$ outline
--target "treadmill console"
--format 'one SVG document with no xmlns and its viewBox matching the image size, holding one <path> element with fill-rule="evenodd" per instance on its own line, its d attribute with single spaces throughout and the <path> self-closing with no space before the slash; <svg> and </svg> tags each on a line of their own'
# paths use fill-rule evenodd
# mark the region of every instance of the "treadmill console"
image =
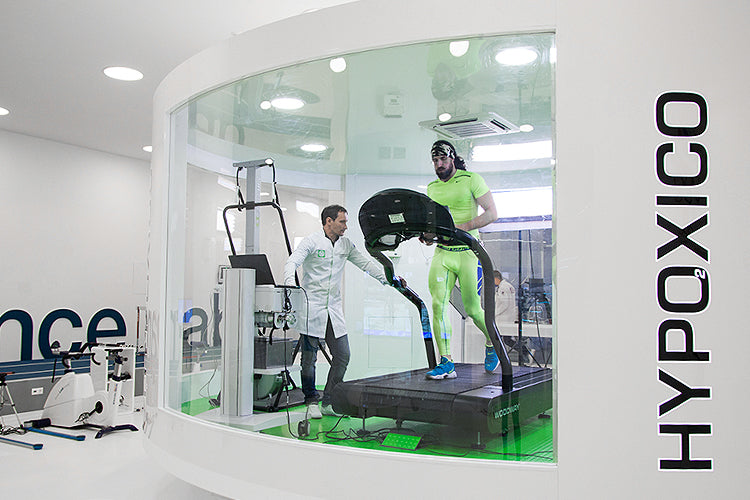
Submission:
<svg viewBox="0 0 750 500">
<path fill-rule="evenodd" d="M 384 190 L 375 194 L 362 205 L 359 214 L 359 222 L 362 229 L 367 246 L 376 250 L 393 250 L 402 242 L 413 237 L 418 237 L 425 233 L 434 233 L 445 243 L 453 242 L 456 229 L 450 213 L 446 207 L 437 203 L 424 194 L 406 189 L 393 188 Z"/>
</svg>

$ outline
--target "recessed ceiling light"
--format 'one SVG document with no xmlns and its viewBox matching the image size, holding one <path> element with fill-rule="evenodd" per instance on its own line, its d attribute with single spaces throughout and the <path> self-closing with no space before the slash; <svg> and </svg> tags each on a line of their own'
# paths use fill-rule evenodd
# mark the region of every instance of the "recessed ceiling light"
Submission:
<svg viewBox="0 0 750 500">
<path fill-rule="evenodd" d="M 469 41 L 454 41 L 449 44 L 449 50 L 451 54 L 455 57 L 459 57 L 463 55 L 468 51 L 469 47 Z"/>
<path fill-rule="evenodd" d="M 302 108 L 305 104 L 304 100 L 294 97 L 279 97 L 271 100 L 270 102 L 272 106 L 278 109 L 289 110 L 294 110 Z"/>
<path fill-rule="evenodd" d="M 11 112 L 7 109 L 2 107 L 0 107 L 0 116 L 4 116 L 9 114 Z"/>
<path fill-rule="evenodd" d="M 443 122 L 451 119 L 452 117 L 453 116 L 449 113 L 443 113 L 438 116 L 438 120 Z"/>
<path fill-rule="evenodd" d="M 147 145 L 142 147 L 143 151 L 150 153 L 152 152 L 153 148 L 151 145 Z"/>
<path fill-rule="evenodd" d="M 259 105 L 260 108 L 264 110 L 267 110 L 271 108 L 272 106 L 270 101 L 266 100 L 263 100 Z"/>
<path fill-rule="evenodd" d="M 108 67 L 103 70 L 105 75 L 109 77 L 117 80 L 128 81 L 134 81 L 141 80 L 144 75 L 139 71 L 131 68 L 123 67 Z"/>
<path fill-rule="evenodd" d="M 328 149 L 326 145 L 320 144 L 313 143 L 309 144 L 306 144 L 299 147 L 303 151 L 311 153 L 315 153 L 322 152 Z"/>
<path fill-rule="evenodd" d="M 329 64 L 330 69 L 334 72 L 337 73 L 343 72 L 347 66 L 346 60 L 340 57 L 339 58 L 335 58 L 330 61 Z"/>
<path fill-rule="evenodd" d="M 534 128 L 532 125 L 528 124 L 524 124 L 519 127 L 519 128 L 521 132 L 530 132 L 534 130 Z"/>
<path fill-rule="evenodd" d="M 503 50 L 499 52 L 495 55 L 495 59 L 498 63 L 506 65 L 512 65 L 512 66 L 529 64 L 538 58 L 537 52 L 530 48 L 524 47 L 517 47 Z"/>
</svg>

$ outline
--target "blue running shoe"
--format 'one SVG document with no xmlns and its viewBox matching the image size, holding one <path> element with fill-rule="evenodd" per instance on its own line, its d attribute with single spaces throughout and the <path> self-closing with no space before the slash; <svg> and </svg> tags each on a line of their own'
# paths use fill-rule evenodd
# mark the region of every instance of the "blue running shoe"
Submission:
<svg viewBox="0 0 750 500">
<path fill-rule="evenodd" d="M 492 346 L 486 346 L 486 352 L 484 364 L 485 369 L 488 373 L 492 373 L 497 368 L 499 364 L 499 360 L 497 354 Z"/>
<path fill-rule="evenodd" d="M 439 380 L 447 378 L 456 378 L 457 376 L 454 367 L 454 363 L 443 356 L 440 361 L 440 363 L 433 369 L 427 372 L 426 376 L 428 379 Z"/>
</svg>

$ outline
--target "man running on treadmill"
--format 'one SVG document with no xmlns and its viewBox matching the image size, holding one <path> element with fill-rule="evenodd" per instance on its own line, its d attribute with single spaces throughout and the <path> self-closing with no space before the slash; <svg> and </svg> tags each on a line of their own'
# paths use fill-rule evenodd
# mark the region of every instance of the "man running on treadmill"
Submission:
<svg viewBox="0 0 750 500">
<path fill-rule="evenodd" d="M 463 304 L 467 314 L 486 337 L 485 361 L 484 366 L 486 371 L 491 372 L 497 368 L 499 362 L 487 330 L 477 288 L 477 269 L 478 259 L 469 247 L 463 244 L 449 245 L 439 243 L 436 247 L 429 272 L 429 288 L 432 298 L 434 336 L 441 357 L 438 365 L 427 373 L 427 378 L 437 380 L 456 377 L 450 343 L 452 328 L 450 323 L 449 302 L 452 288 L 458 278 Z M 497 220 L 497 213 L 492 194 L 483 178 L 476 173 L 467 171 L 465 161 L 457 154 L 453 145 L 447 141 L 439 140 L 432 145 L 431 156 L 437 178 L 427 186 L 427 195 L 436 202 L 447 207 L 452 215 L 456 228 L 464 230 L 478 239 L 478 229 Z M 429 245 L 435 236 L 427 234 L 420 240 Z M 485 211 L 481 214 L 477 214 L 480 206 Z"/>
</svg>

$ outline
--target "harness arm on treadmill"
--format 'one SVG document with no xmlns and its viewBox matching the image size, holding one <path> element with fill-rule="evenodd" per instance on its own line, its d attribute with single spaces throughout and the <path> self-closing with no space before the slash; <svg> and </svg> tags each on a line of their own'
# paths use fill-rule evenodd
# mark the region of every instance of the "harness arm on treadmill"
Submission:
<svg viewBox="0 0 750 500">
<path fill-rule="evenodd" d="M 250 202 L 226 206 L 223 210 L 222 214 L 226 232 L 229 242 L 232 255 L 237 255 L 234 245 L 226 214 L 228 210 L 233 209 L 240 211 L 244 209 L 255 209 L 256 207 L 269 206 L 275 209 L 279 216 L 283 232 L 288 255 L 292 255 L 292 250 L 282 209 L 279 204 L 274 201 L 267 201 L 265 202 Z M 295 272 L 295 282 L 298 287 L 299 285 L 299 278 Z"/>
<path fill-rule="evenodd" d="M 275 201 L 267 201 L 265 202 L 250 202 L 226 206 L 223 210 L 222 214 L 224 219 L 225 229 L 229 238 L 230 246 L 233 255 L 236 255 L 235 247 L 232 240 L 231 233 L 226 215 L 226 212 L 231 209 L 235 209 L 241 211 L 244 209 L 251 210 L 256 208 L 256 207 L 269 206 L 277 210 L 285 237 L 285 243 L 290 256 L 292 252 L 287 230 L 281 207 Z"/>
</svg>

